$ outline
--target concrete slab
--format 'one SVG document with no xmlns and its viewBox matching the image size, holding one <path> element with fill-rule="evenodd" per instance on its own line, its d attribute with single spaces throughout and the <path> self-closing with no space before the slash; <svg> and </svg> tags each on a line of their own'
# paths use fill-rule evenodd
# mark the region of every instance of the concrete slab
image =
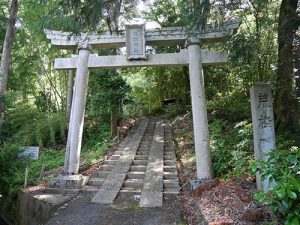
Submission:
<svg viewBox="0 0 300 225">
<path fill-rule="evenodd" d="M 101 189 L 106 190 L 112 190 L 119 191 L 120 187 L 121 188 L 126 176 L 126 173 L 122 173 L 120 174 L 110 174 L 102 186 Z"/>
<path fill-rule="evenodd" d="M 63 175 L 55 178 L 49 181 L 49 186 L 53 188 L 72 189 L 79 189 L 83 187 L 87 182 L 89 178 L 80 174 L 78 175 Z"/>
<path fill-rule="evenodd" d="M 140 207 L 162 207 L 163 201 L 163 193 L 159 191 L 160 192 L 157 192 L 149 190 L 143 190 L 141 195 L 140 204 L 139 202 Z"/>
<path fill-rule="evenodd" d="M 48 203 L 54 205 L 59 205 L 67 201 L 71 200 L 74 196 L 70 195 L 55 194 L 40 194 L 32 196 L 37 199 Z"/>
<path fill-rule="evenodd" d="M 149 155 L 148 164 L 145 175 L 144 184 L 141 195 L 140 206 L 143 207 L 153 207 L 162 206 L 163 198 L 163 167 L 164 169 L 163 161 L 164 139 L 164 128 L 162 122 L 157 122 L 155 131 L 150 151 Z"/>
<path fill-rule="evenodd" d="M 117 192 L 114 190 L 108 190 L 100 189 L 97 193 L 92 199 L 91 202 L 95 203 L 106 204 L 112 204 L 118 193 L 118 190 Z"/>
</svg>

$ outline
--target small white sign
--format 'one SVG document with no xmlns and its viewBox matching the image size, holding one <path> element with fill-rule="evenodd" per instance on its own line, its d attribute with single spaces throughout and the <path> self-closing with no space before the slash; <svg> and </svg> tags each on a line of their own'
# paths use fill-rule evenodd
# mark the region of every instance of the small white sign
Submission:
<svg viewBox="0 0 300 225">
<path fill-rule="evenodd" d="M 39 158 L 39 147 L 37 146 L 29 146 L 31 147 L 26 147 L 22 148 L 22 149 L 19 155 L 20 157 L 24 156 L 22 157 L 28 157 L 33 160 L 38 160 Z"/>
</svg>

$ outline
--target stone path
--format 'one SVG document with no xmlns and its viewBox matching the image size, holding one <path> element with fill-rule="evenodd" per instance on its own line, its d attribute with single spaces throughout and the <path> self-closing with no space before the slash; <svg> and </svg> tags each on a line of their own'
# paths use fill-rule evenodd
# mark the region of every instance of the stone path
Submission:
<svg viewBox="0 0 300 225">
<path fill-rule="evenodd" d="M 180 202 L 178 200 L 179 187 L 176 166 L 176 160 L 170 127 L 157 118 L 146 118 L 138 121 L 136 125 L 132 128 L 127 138 L 119 144 L 115 153 L 108 159 L 104 163 L 90 178 L 87 185 L 82 190 L 62 190 L 65 194 L 76 193 L 72 199 L 58 206 L 48 214 L 52 215 L 46 224 L 49 225 L 117 225 L 153 225 L 157 224 L 166 225 L 185 225 L 183 213 Z M 51 193 L 51 188 L 47 190 Z"/>
<path fill-rule="evenodd" d="M 132 132 L 130 136 L 118 146 L 118 149 L 110 159 L 105 161 L 103 166 L 90 179 L 87 186 L 82 190 L 86 192 L 97 192 L 93 197 L 91 201 L 95 203 L 106 204 L 112 204 L 119 192 L 125 192 L 141 194 L 139 206 L 144 207 L 151 207 L 162 206 L 164 194 L 179 194 L 179 187 L 176 166 L 176 160 L 174 150 L 172 147 L 171 132 L 170 128 L 164 124 L 162 120 L 155 118 L 141 120 Z"/>
</svg>

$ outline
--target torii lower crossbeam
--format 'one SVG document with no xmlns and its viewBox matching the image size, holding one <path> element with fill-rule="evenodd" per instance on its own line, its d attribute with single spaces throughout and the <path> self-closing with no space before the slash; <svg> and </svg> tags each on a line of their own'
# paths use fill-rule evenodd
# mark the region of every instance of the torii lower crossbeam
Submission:
<svg viewBox="0 0 300 225">
<path fill-rule="evenodd" d="M 188 51 L 181 51 L 180 53 L 176 53 L 156 54 L 148 55 L 148 60 L 130 61 L 127 60 L 126 56 L 122 55 L 104 56 L 90 56 L 88 64 L 88 68 L 110 68 L 135 67 L 158 66 L 187 66 L 190 62 L 189 58 Z M 202 65 L 221 64 L 228 62 L 228 54 L 222 51 L 210 51 L 206 49 L 201 50 L 202 61 Z M 78 57 L 74 57 L 70 58 L 59 58 L 55 59 L 55 69 L 76 69 Z"/>
</svg>

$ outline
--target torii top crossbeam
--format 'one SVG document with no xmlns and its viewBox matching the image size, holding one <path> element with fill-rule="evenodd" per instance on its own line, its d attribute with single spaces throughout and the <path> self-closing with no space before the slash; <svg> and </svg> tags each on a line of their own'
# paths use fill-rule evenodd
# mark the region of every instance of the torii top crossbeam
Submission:
<svg viewBox="0 0 300 225">
<path fill-rule="evenodd" d="M 146 30 L 145 35 L 145 40 L 147 45 L 178 44 L 184 44 L 188 37 L 193 36 L 197 36 L 203 43 L 220 41 L 224 36 L 231 36 L 237 29 L 241 23 L 241 19 L 235 19 L 224 23 L 218 26 L 208 25 L 205 30 L 196 30 L 188 32 L 184 27 L 169 27 L 165 28 L 157 29 Z M 64 32 L 49 30 L 45 30 L 46 35 L 48 39 L 51 39 L 51 43 L 52 45 L 62 49 L 75 49 L 80 41 L 86 38 L 88 39 L 88 43 L 94 48 L 117 48 L 124 47 L 126 42 L 126 34 L 122 31 L 120 35 L 112 34 L 114 35 L 106 34 L 82 33 L 79 35 L 74 35 L 69 32 Z"/>
</svg>

